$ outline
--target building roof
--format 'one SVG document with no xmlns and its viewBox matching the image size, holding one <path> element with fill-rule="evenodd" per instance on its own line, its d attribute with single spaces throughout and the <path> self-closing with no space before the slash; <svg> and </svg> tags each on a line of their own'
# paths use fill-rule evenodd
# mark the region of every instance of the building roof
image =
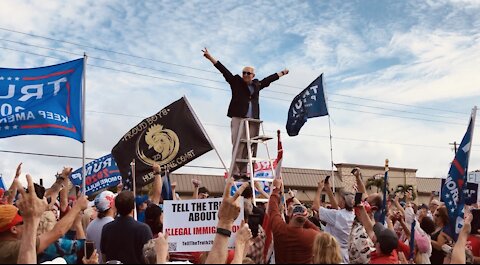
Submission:
<svg viewBox="0 0 480 265">
<path fill-rule="evenodd" d="M 282 170 L 282 176 L 284 180 L 284 185 L 291 188 L 312 189 L 316 189 L 319 180 L 324 179 L 326 176 L 331 175 L 331 171 L 326 170 L 293 168 L 283 167 Z M 171 174 L 171 182 L 177 181 L 177 187 L 176 191 L 180 193 L 186 193 L 193 192 L 193 186 L 191 182 L 192 179 L 197 179 L 202 182 L 201 186 L 206 186 L 212 195 L 219 195 L 223 194 L 225 185 L 225 180 L 223 175 L 210 175 L 188 174 Z M 335 176 L 335 184 L 337 188 L 343 187 L 343 184 L 339 178 L 337 172 L 334 172 Z"/>
<path fill-rule="evenodd" d="M 347 163 L 338 163 L 334 165 L 338 168 L 339 167 L 351 167 L 353 168 L 358 166 L 363 169 L 383 170 L 384 170 L 384 167 L 382 166 L 368 165 L 363 165 Z M 417 172 L 418 169 L 407 168 L 393 167 L 389 167 L 390 170 L 401 171 L 406 170 L 404 171 L 413 172 Z"/>
</svg>

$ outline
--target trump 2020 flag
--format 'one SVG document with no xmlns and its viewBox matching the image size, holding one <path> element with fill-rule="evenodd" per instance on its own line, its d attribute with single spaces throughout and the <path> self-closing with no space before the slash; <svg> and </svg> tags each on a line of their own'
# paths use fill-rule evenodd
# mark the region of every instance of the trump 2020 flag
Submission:
<svg viewBox="0 0 480 265">
<path fill-rule="evenodd" d="M 84 58 L 52 66 L 27 69 L 18 69 L 0 68 L 0 138 L 22 135 L 53 135 L 69 137 L 82 142 L 82 81 L 84 66 Z"/>
<path fill-rule="evenodd" d="M 112 154 L 127 184 L 132 177 L 130 163 L 135 159 L 135 186 L 142 187 L 154 181 L 155 175 L 153 174 L 152 167 L 155 163 L 160 166 L 162 175 L 165 171 L 172 172 L 209 151 L 213 149 L 212 145 L 198 121 L 186 98 L 182 97 L 152 116 L 145 119 L 125 134 L 113 149 Z"/>
<path fill-rule="evenodd" d="M 110 153 L 89 163 L 85 165 L 86 171 L 86 195 L 89 196 L 100 190 L 102 190 L 110 187 L 117 186 L 122 180 L 120 172 L 114 159 Z M 83 187 L 82 168 L 79 168 L 70 175 L 70 179 L 73 185 Z"/>
<path fill-rule="evenodd" d="M 289 109 L 287 122 L 286 127 L 287 132 L 289 136 L 296 136 L 299 132 L 302 127 L 306 122 L 308 118 L 310 118 L 328 115 L 328 111 L 324 92 L 323 79 L 323 73 L 318 78 L 314 80 L 311 84 L 298 95 L 294 98 L 291 104 Z"/>
<path fill-rule="evenodd" d="M 467 178 L 468 166 L 472 142 L 476 111 L 476 106 L 472 113 L 469 125 L 453 161 L 446 179 L 445 184 L 442 188 L 442 199 L 447 207 L 450 221 L 450 234 L 454 237 L 455 241 L 463 226 L 464 216 L 465 196 L 465 192 L 467 189 Z"/>
</svg>

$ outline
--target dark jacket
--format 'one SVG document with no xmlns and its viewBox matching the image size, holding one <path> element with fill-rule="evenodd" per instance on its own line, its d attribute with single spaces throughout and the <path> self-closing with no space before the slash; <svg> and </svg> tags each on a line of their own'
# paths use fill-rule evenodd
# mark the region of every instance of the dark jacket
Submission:
<svg viewBox="0 0 480 265">
<path fill-rule="evenodd" d="M 260 81 L 258 79 L 254 79 L 252 83 L 254 87 L 254 91 L 253 95 L 250 95 L 250 91 L 247 85 L 240 75 L 236 75 L 234 76 L 227 68 L 218 61 L 214 65 L 223 75 L 225 79 L 230 85 L 232 92 L 232 97 L 229 106 L 227 116 L 230 117 L 234 117 L 245 118 L 248 111 L 250 100 L 252 103 L 252 110 L 253 118 L 258 119 L 260 115 L 259 106 L 259 94 L 260 90 L 270 85 L 270 83 L 279 79 L 279 77 L 277 73 L 271 75 L 265 78 Z"/>
</svg>

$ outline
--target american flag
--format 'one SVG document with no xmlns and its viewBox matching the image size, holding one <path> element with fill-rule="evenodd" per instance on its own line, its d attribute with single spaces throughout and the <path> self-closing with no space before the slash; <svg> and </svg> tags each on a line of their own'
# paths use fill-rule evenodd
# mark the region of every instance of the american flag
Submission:
<svg viewBox="0 0 480 265">
<path fill-rule="evenodd" d="M 475 120 L 476 106 L 472 113 L 468 128 L 466 134 L 465 134 L 453 161 L 446 179 L 445 184 L 442 188 L 442 199 L 447 207 L 450 221 L 450 234 L 456 239 L 463 226 L 465 199 L 465 191 L 467 191 L 467 179 L 468 165 L 470 154 Z"/>
</svg>

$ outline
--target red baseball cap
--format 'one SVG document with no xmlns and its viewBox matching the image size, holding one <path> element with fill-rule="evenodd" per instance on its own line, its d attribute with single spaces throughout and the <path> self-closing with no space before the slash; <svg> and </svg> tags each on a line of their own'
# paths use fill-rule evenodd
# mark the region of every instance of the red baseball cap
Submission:
<svg viewBox="0 0 480 265">
<path fill-rule="evenodd" d="M 0 232 L 4 232 L 17 225 L 23 222 L 23 218 L 18 214 L 18 208 L 12 205 L 0 205 Z"/>
</svg>

